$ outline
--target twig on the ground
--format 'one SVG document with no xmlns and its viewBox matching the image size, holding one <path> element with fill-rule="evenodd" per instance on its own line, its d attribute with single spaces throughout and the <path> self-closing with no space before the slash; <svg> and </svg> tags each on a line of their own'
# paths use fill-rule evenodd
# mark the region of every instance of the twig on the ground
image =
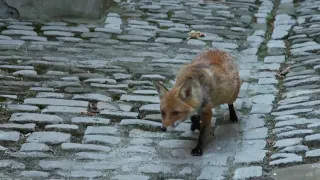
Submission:
<svg viewBox="0 0 320 180">
<path fill-rule="evenodd" d="M 289 65 L 288 67 L 276 74 L 277 77 L 282 78 L 286 76 L 286 74 L 288 74 L 290 72 L 291 68 Z"/>
</svg>

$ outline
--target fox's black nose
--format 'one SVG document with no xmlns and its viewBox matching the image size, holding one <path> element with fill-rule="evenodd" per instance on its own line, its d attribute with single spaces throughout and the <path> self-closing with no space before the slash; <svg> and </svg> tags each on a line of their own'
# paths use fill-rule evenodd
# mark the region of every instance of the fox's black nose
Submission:
<svg viewBox="0 0 320 180">
<path fill-rule="evenodd" d="M 161 130 L 164 132 L 166 132 L 167 128 L 166 130 L 166 127 L 161 127 Z"/>
</svg>

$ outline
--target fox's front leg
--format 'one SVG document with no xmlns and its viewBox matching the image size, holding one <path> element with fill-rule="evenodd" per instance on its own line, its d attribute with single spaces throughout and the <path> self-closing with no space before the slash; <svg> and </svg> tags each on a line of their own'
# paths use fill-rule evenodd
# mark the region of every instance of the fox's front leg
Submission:
<svg viewBox="0 0 320 180">
<path fill-rule="evenodd" d="M 206 110 L 202 112 L 200 116 L 201 120 L 200 128 L 200 132 L 197 145 L 196 146 L 196 147 L 191 150 L 191 154 L 194 156 L 202 156 L 203 152 L 203 147 L 204 143 L 208 136 L 209 130 L 210 132 L 211 123 L 212 113 L 211 108 L 206 108 Z"/>
<path fill-rule="evenodd" d="M 197 129 L 200 131 L 200 116 L 198 115 L 195 115 L 191 116 L 191 131 L 193 131 Z"/>
</svg>

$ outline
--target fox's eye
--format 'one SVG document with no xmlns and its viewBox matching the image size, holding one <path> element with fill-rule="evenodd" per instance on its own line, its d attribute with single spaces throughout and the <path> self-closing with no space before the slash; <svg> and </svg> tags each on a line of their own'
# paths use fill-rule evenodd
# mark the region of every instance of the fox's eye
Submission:
<svg viewBox="0 0 320 180">
<path fill-rule="evenodd" d="M 180 113 L 177 111 L 173 111 L 172 114 L 174 116 L 176 116 Z"/>
<path fill-rule="evenodd" d="M 161 115 L 164 116 L 167 114 L 163 111 L 161 111 Z"/>
</svg>

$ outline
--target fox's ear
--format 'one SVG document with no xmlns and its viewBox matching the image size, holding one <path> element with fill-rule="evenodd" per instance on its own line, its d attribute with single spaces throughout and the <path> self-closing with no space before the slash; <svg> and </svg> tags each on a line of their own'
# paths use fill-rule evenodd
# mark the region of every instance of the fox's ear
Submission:
<svg viewBox="0 0 320 180">
<path fill-rule="evenodd" d="M 181 87 L 179 92 L 182 99 L 185 100 L 183 99 L 188 99 L 192 97 L 192 94 L 193 92 L 191 83 L 187 82 L 185 82 Z"/>
<path fill-rule="evenodd" d="M 152 81 L 154 86 L 156 89 L 159 95 L 160 100 L 167 92 L 169 90 L 162 84 L 158 82 L 154 81 Z"/>
</svg>

